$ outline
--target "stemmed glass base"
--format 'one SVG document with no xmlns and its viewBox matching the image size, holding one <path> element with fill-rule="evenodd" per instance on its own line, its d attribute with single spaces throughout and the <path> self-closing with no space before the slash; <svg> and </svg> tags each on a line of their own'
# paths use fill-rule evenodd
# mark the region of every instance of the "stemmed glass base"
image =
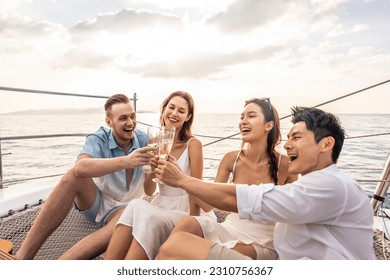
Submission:
<svg viewBox="0 0 390 280">
<path fill-rule="evenodd" d="M 146 166 L 142 166 L 142 169 L 144 173 L 148 174 L 153 173 L 152 167 L 149 165 L 144 165 Z"/>
<path fill-rule="evenodd" d="M 157 178 L 153 178 L 152 181 L 159 184 L 164 183 L 162 181 Z"/>
</svg>

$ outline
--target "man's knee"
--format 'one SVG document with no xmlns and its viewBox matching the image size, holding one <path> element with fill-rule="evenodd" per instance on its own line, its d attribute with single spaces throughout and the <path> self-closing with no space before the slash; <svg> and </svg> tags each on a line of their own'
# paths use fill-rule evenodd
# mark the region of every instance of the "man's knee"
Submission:
<svg viewBox="0 0 390 280">
<path fill-rule="evenodd" d="M 76 176 L 74 168 L 71 168 L 65 173 L 56 187 L 59 192 L 58 193 L 63 196 L 71 196 L 75 203 L 78 209 L 84 211 L 91 208 L 95 201 L 97 196 L 97 187 L 92 179 L 93 178 L 80 178 Z"/>
<path fill-rule="evenodd" d="M 58 186 L 62 188 L 65 188 L 72 192 L 76 194 L 80 194 L 81 192 L 86 193 L 88 193 L 92 195 L 95 194 L 96 185 L 95 184 L 92 179 L 93 178 L 83 178 L 77 177 L 74 168 L 71 168 L 64 174 L 59 183 Z"/>
<path fill-rule="evenodd" d="M 61 179 L 59 184 L 63 186 L 73 186 L 77 184 L 75 183 L 81 180 L 81 179 L 76 176 L 74 168 L 71 168 L 65 173 Z"/>
</svg>

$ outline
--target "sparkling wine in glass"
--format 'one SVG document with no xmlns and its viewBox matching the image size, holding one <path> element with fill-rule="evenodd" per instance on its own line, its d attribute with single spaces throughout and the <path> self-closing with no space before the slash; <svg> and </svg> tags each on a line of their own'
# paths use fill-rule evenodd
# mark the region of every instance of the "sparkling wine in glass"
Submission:
<svg viewBox="0 0 390 280">
<path fill-rule="evenodd" d="M 161 130 L 158 147 L 159 147 L 158 151 L 159 155 L 159 157 L 163 159 L 167 159 L 172 148 L 174 141 L 175 131 L 175 127 L 168 127 L 162 126 Z M 157 178 L 153 178 L 152 180 L 157 183 L 163 183 Z"/>
<path fill-rule="evenodd" d="M 149 153 L 152 153 L 154 155 L 159 143 L 160 134 L 161 130 L 159 127 L 149 126 L 148 126 L 147 130 L 147 134 L 148 142 L 147 146 L 155 148 L 154 150 Z M 150 164 L 142 166 L 142 170 L 146 173 L 153 173 L 152 167 L 151 168 Z"/>
</svg>

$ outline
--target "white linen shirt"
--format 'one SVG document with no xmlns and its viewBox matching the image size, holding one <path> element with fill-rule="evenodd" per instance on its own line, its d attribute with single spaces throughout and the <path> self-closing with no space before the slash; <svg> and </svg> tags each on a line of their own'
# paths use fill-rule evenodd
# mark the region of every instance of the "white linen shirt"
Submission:
<svg viewBox="0 0 390 280">
<path fill-rule="evenodd" d="M 373 210 L 366 192 L 352 178 L 340 172 L 335 164 L 326 168 L 304 175 L 294 182 L 283 186 L 275 186 L 271 184 L 261 184 L 257 186 L 252 186 L 237 184 L 236 188 L 238 211 L 240 218 L 258 221 L 277 221 L 274 234 L 274 244 L 280 259 L 375 259 L 373 247 Z"/>
</svg>

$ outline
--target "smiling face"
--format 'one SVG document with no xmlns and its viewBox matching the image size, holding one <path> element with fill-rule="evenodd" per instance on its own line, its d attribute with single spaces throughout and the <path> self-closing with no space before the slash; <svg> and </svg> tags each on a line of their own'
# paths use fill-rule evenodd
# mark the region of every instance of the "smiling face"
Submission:
<svg viewBox="0 0 390 280">
<path fill-rule="evenodd" d="M 187 101 L 184 98 L 180 96 L 174 96 L 174 97 L 170 99 L 168 103 L 163 112 L 163 116 L 162 117 L 163 121 L 166 126 L 171 126 L 175 127 L 177 132 L 180 131 L 180 130 L 184 123 L 190 119 L 191 115 L 189 115 L 189 110 Z"/>
<path fill-rule="evenodd" d="M 263 113 L 261 109 L 256 103 L 250 103 L 245 106 L 243 111 L 241 115 L 241 119 L 239 123 L 239 127 L 242 137 L 242 141 L 250 143 L 251 142 L 258 142 L 259 138 L 266 137 L 268 133 L 273 127 L 273 121 L 267 122 L 265 121 Z"/>
<path fill-rule="evenodd" d="M 331 137 L 325 137 L 316 144 L 314 133 L 307 129 L 305 122 L 299 121 L 291 129 L 288 135 L 288 139 L 284 146 L 290 159 L 289 165 L 288 169 L 289 173 L 306 175 L 308 173 L 322 169 L 332 164 L 331 154 L 334 143 L 334 139 Z"/>
<path fill-rule="evenodd" d="M 136 126 L 136 113 L 130 103 L 117 103 L 112 105 L 111 109 L 107 113 L 106 122 L 108 126 L 112 128 L 113 134 L 119 146 L 125 147 L 131 144 L 131 141 L 134 137 L 134 133 Z"/>
</svg>

